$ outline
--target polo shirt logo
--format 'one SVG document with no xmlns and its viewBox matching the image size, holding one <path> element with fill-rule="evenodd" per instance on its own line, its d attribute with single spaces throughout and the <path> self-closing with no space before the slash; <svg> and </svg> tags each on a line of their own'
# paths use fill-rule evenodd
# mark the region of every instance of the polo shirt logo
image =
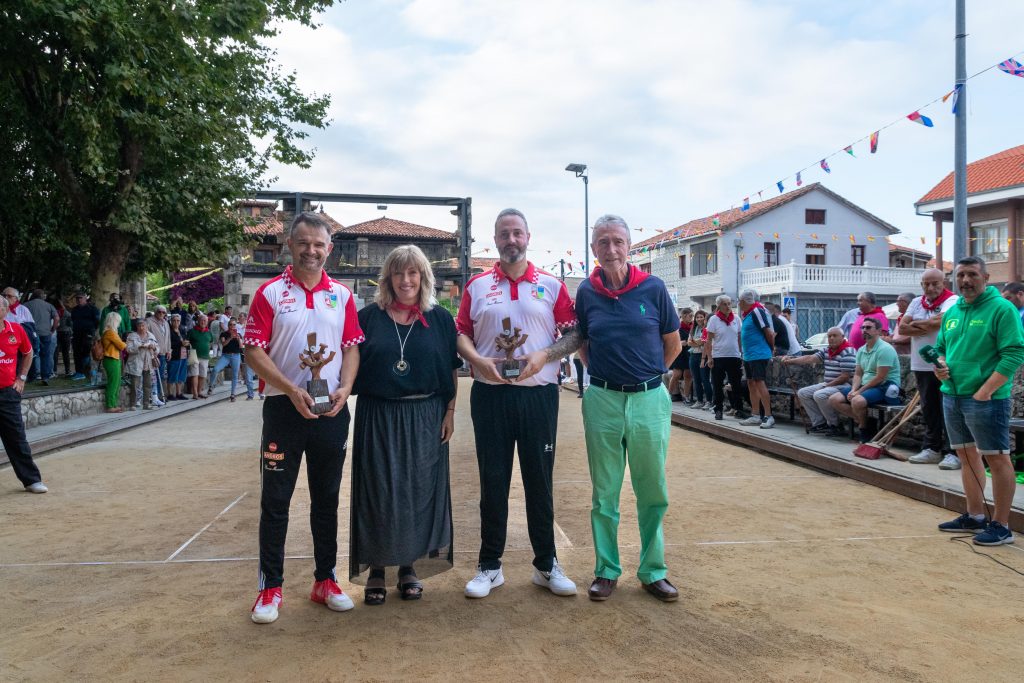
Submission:
<svg viewBox="0 0 1024 683">
<path fill-rule="evenodd" d="M 12 344 L 16 344 L 17 342 L 15 335 L 11 334 L 9 334 L 8 341 L 8 343 Z"/>
<path fill-rule="evenodd" d="M 534 286 L 532 294 L 535 299 L 543 299 L 545 295 L 544 287 L 539 285 L 535 287 Z"/>
<path fill-rule="evenodd" d="M 639 306 L 639 308 L 641 315 L 646 315 L 646 308 L 645 306 L 642 302 Z"/>
<path fill-rule="evenodd" d="M 324 299 L 325 303 L 328 307 L 333 309 L 338 306 L 338 298 L 336 294 L 331 293 L 326 295 Z"/>
</svg>

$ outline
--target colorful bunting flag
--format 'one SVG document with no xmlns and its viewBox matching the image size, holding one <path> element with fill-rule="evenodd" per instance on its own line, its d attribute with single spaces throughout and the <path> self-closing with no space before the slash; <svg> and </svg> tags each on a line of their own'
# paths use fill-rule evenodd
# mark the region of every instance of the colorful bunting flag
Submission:
<svg viewBox="0 0 1024 683">
<path fill-rule="evenodd" d="M 958 111 L 959 101 L 961 91 L 963 87 L 963 84 L 957 84 L 954 89 L 951 93 L 953 99 L 952 101 L 951 110 L 952 114 L 956 115 Z"/>
<path fill-rule="evenodd" d="M 849 234 L 849 239 L 851 243 L 855 243 L 855 238 L 853 234 Z"/>
<path fill-rule="evenodd" d="M 852 157 L 856 158 L 853 150 L 852 145 L 849 145 L 845 147 L 843 151 L 847 153 Z"/>
<path fill-rule="evenodd" d="M 875 237 L 869 235 L 867 238 L 868 242 L 875 242 Z"/>
<path fill-rule="evenodd" d="M 818 238 L 818 237 L 817 233 L 811 233 L 811 238 L 817 240 Z"/>
<path fill-rule="evenodd" d="M 1024 66 L 1012 58 L 1006 60 L 998 65 L 999 70 L 1012 76 L 1024 77 Z"/>
<path fill-rule="evenodd" d="M 837 235 L 833 234 L 831 237 L 831 238 L 833 241 L 837 241 L 838 239 Z"/>
<path fill-rule="evenodd" d="M 872 154 L 876 153 L 878 147 L 879 139 L 879 135 L 880 131 L 876 131 L 870 135 L 869 143 L 870 145 L 870 153 Z"/>
<path fill-rule="evenodd" d="M 920 239 L 922 245 L 926 244 L 926 240 L 924 236 L 921 236 Z"/>
<path fill-rule="evenodd" d="M 777 182 L 777 187 L 779 192 L 782 193 L 784 192 L 784 186 L 781 180 Z"/>
<path fill-rule="evenodd" d="M 746 211 L 750 209 L 749 197 L 745 197 L 743 201 L 742 210 L 742 211 Z"/>
<path fill-rule="evenodd" d="M 720 218 L 718 214 L 715 214 L 712 221 L 713 226 L 718 227 L 720 224 Z"/>
<path fill-rule="evenodd" d="M 938 237 L 936 240 L 936 245 L 937 247 L 941 245 L 942 239 L 942 237 Z"/>
<path fill-rule="evenodd" d="M 828 163 L 826 159 L 822 159 L 820 162 L 820 166 L 826 173 L 830 174 L 831 170 Z"/>
<path fill-rule="evenodd" d="M 762 200 L 762 191 L 758 191 L 758 196 L 759 200 Z"/>
<path fill-rule="evenodd" d="M 773 236 L 775 239 L 779 239 L 779 233 L 774 231 Z"/>
<path fill-rule="evenodd" d="M 927 127 L 933 127 L 933 123 L 931 119 L 921 114 L 917 111 L 907 115 L 907 117 L 909 120 Z"/>
<path fill-rule="evenodd" d="M 796 175 L 796 183 L 797 187 L 803 186 L 802 185 L 801 172 L 797 172 Z"/>
</svg>

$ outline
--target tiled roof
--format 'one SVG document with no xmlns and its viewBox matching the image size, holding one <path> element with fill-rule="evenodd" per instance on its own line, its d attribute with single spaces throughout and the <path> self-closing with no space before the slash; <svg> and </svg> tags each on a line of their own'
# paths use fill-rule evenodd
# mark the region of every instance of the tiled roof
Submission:
<svg viewBox="0 0 1024 683">
<path fill-rule="evenodd" d="M 967 169 L 967 194 L 975 194 L 988 192 L 1000 189 L 1024 185 L 1024 145 L 1020 145 L 968 164 Z M 949 174 L 916 202 L 917 205 L 952 198 L 954 194 L 953 173 Z"/>
<path fill-rule="evenodd" d="M 456 241 L 455 231 L 449 232 L 385 217 L 376 219 L 342 228 L 337 233 L 343 236 L 350 237 L 372 236 L 379 237 L 395 237 L 409 239 L 423 239 Z"/>
<path fill-rule="evenodd" d="M 753 203 L 747 211 L 735 208 L 718 213 L 719 223 L 717 227 L 713 224 L 715 215 L 705 217 L 693 220 L 632 245 L 630 250 L 637 250 L 647 246 L 652 246 L 668 240 L 692 238 L 720 230 L 725 231 L 736 227 L 791 201 L 803 196 L 814 190 L 819 190 L 851 209 L 888 228 L 895 233 L 899 230 L 836 194 L 819 183 L 812 183 L 806 186 L 761 202 Z"/>
<path fill-rule="evenodd" d="M 264 237 L 274 235 L 281 235 L 285 232 L 284 212 L 276 211 L 270 216 L 257 216 L 255 217 L 243 216 L 245 218 L 252 218 L 256 220 L 256 224 L 246 224 L 244 227 L 245 234 L 257 237 Z M 344 227 L 334 219 L 325 213 L 320 212 L 320 216 L 330 224 L 332 235 L 344 230 Z"/>
<path fill-rule="evenodd" d="M 482 272 L 489 269 L 494 266 L 496 260 L 492 258 L 490 259 L 486 258 L 470 257 L 470 270 L 473 272 Z M 452 258 L 439 262 L 434 262 L 433 265 L 435 268 L 442 267 L 449 269 L 459 269 L 459 262 L 457 258 Z"/>
<path fill-rule="evenodd" d="M 933 258 L 933 254 L 924 251 L 918 250 L 908 246 L 899 245 L 890 243 L 889 245 L 889 252 L 902 252 L 912 254 L 916 257 L 931 259 Z"/>
</svg>

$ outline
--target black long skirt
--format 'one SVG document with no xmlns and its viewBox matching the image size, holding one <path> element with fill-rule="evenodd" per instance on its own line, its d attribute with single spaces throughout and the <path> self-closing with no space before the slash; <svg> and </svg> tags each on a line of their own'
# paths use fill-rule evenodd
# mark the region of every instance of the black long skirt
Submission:
<svg viewBox="0 0 1024 683">
<path fill-rule="evenodd" d="M 349 578 L 353 583 L 365 584 L 367 571 L 372 564 L 387 567 L 386 585 L 397 583 L 397 566 L 414 565 L 419 578 L 433 576 L 453 567 L 453 528 L 450 497 L 448 444 L 441 442 L 441 429 L 447 403 L 438 395 L 421 399 L 389 400 L 360 395 L 357 400 L 353 435 Z"/>
</svg>

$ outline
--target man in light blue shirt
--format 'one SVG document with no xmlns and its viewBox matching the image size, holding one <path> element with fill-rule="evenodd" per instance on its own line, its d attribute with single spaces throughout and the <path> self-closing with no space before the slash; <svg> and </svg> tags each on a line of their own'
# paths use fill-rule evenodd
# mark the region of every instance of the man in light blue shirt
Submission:
<svg viewBox="0 0 1024 683">
<path fill-rule="evenodd" d="M 751 404 L 751 416 L 742 420 L 740 424 L 746 426 L 758 426 L 763 429 L 771 429 L 775 423 L 771 410 L 770 396 L 766 384 L 768 366 L 774 351 L 775 336 L 771 316 L 760 302 L 758 293 L 752 289 L 744 289 L 739 296 L 739 306 L 742 318 L 741 331 L 741 341 L 744 367 Z M 764 417 L 758 415 L 763 408 Z"/>
</svg>

